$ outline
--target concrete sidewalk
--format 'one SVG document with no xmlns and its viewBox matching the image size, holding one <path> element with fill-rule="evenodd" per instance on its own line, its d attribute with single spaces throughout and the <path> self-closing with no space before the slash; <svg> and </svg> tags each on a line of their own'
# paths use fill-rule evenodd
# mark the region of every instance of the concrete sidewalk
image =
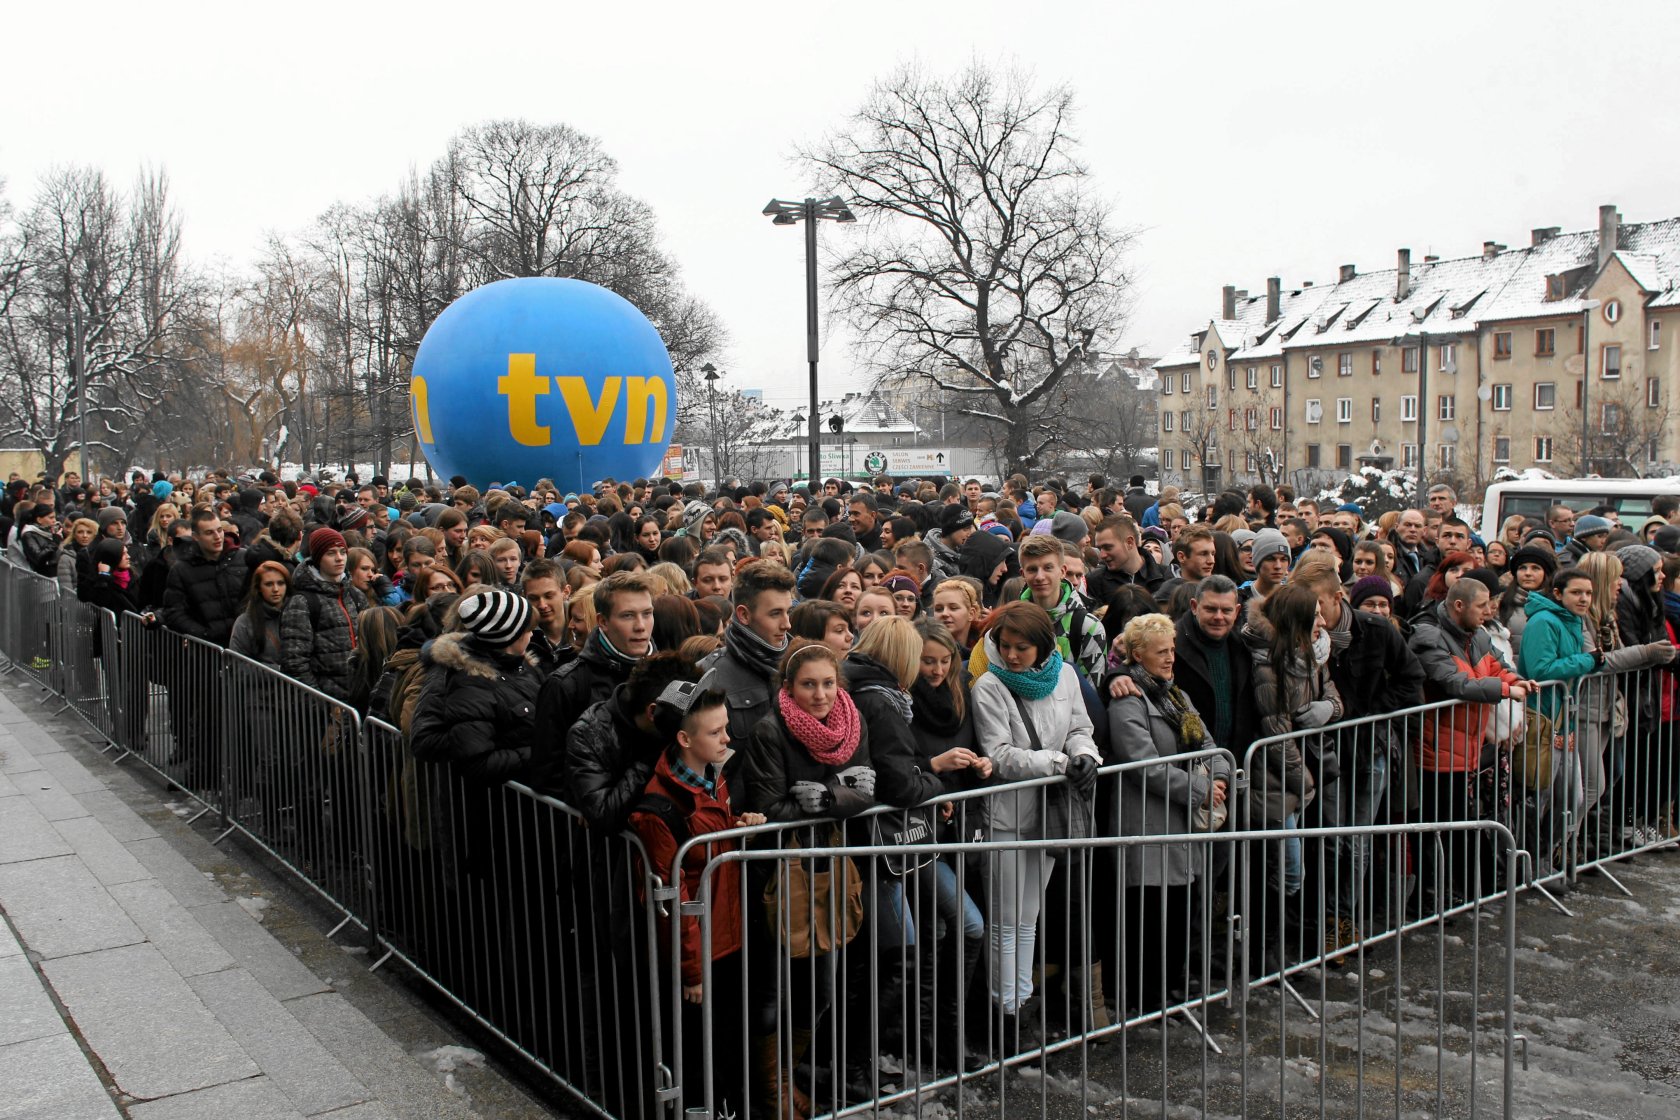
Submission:
<svg viewBox="0 0 1680 1120">
<path fill-rule="evenodd" d="M 321 918 L 258 865 L 233 859 L 184 822 L 188 810 L 93 749 L 80 722 L 46 716 L 42 691 L 10 677 L 0 684 L 0 1120 L 220 1120 L 255 1120 L 542 1117 L 560 1114 L 537 1103 L 466 1048 L 471 1045 L 383 974 L 369 974 L 365 952 L 320 934 Z"/>
</svg>

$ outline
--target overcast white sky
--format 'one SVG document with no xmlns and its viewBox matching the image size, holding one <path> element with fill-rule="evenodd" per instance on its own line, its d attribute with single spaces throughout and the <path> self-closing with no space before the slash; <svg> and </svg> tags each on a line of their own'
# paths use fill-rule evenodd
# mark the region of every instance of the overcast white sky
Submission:
<svg viewBox="0 0 1680 1120">
<path fill-rule="evenodd" d="M 1130 265 L 1137 299 L 1125 343 L 1157 354 L 1216 312 L 1222 283 L 1263 291 L 1265 276 L 1327 280 L 1344 261 L 1369 269 L 1392 267 L 1397 246 L 1449 256 L 1478 252 L 1485 238 L 1523 245 L 1532 226 L 1591 227 L 1599 202 L 1616 202 L 1631 222 L 1680 214 L 1680 115 L 1668 110 L 1680 5 L 1662 2 L 1249 3 L 1010 2 L 801 4 L 362 3 L 100 3 L 24 5 L 5 16 L 7 91 L 0 103 L 0 172 L 21 207 L 42 170 L 59 163 L 96 163 L 125 184 L 143 162 L 170 172 L 194 257 L 247 261 L 267 229 L 298 230 L 335 200 L 362 200 L 393 189 L 410 165 L 427 165 L 463 124 L 500 116 L 567 122 L 599 137 L 621 164 L 621 183 L 653 208 L 690 287 L 720 313 L 732 337 L 725 365 L 737 386 L 761 386 L 774 404 L 797 404 L 804 392 L 802 239 L 758 215 L 771 196 L 800 197 L 807 184 L 788 158 L 792 145 L 841 124 L 876 79 L 908 59 L 946 73 L 975 58 L 1020 66 L 1078 92 L 1083 155 L 1123 221 L 1140 234 Z M 853 364 L 845 337 L 824 344 L 825 390 L 842 387 Z"/>
</svg>

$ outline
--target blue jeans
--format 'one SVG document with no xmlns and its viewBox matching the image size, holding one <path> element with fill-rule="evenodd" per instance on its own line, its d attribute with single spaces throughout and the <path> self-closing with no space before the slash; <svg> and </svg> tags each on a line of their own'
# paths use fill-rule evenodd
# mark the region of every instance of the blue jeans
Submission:
<svg viewBox="0 0 1680 1120">
<path fill-rule="evenodd" d="M 944 937 L 958 927 L 966 940 L 978 940 L 986 935 L 984 918 L 978 906 L 965 891 L 960 890 L 955 866 L 943 860 L 939 860 L 904 879 L 895 877 L 883 880 L 880 887 L 881 905 L 879 912 L 877 932 L 882 949 L 913 948 L 921 941 Z M 911 904 L 907 898 L 911 890 L 923 898 L 919 904 Z M 922 911 L 919 915 L 908 911 L 907 907 Z"/>
<path fill-rule="evenodd" d="M 1361 752 L 1336 778 L 1319 790 L 1317 806 L 1321 824 L 1327 827 L 1367 827 L 1373 824 L 1388 787 L 1389 758 L 1385 747 Z M 1371 858 L 1371 837 L 1342 835 L 1328 838 L 1325 847 L 1325 909 L 1333 917 L 1354 920 L 1361 909 L 1358 902 L 1365 885 Z"/>
<path fill-rule="evenodd" d="M 1286 838 L 1281 841 L 1282 854 L 1281 875 L 1285 894 L 1292 897 L 1298 894 L 1303 886 L 1305 875 L 1302 842 L 1299 836 Z M 1285 815 L 1282 827 L 1286 830 L 1299 828 L 1299 814 L 1292 812 Z"/>
</svg>

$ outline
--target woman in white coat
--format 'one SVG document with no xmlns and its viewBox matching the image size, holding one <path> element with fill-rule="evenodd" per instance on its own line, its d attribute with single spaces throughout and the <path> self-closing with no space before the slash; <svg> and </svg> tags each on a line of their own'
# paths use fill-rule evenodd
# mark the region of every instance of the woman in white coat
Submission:
<svg viewBox="0 0 1680 1120">
<path fill-rule="evenodd" d="M 1065 774 L 1067 783 L 996 795 L 990 802 L 992 837 L 996 841 L 1044 839 L 1049 809 L 1065 797 L 1072 835 L 1089 834 L 1089 795 L 1095 784 L 1099 759 L 1075 666 L 1065 663 L 1057 650 L 1055 625 L 1047 613 L 1031 601 L 1016 601 L 999 608 L 985 637 L 988 669 L 971 688 L 979 753 L 992 760 L 994 782 L 1014 782 Z M 1022 1009 L 1033 994 L 1032 976 L 1042 903 L 1057 861 L 1044 848 L 998 852 L 988 884 L 991 996 L 1001 1016 L 1006 1053 L 1019 1049 L 1020 1028 L 1033 1025 Z"/>
</svg>

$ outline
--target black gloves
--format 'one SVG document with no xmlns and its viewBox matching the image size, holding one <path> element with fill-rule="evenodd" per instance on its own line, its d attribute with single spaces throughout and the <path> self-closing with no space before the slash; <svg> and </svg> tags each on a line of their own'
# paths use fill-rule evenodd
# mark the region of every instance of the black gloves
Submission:
<svg viewBox="0 0 1680 1120">
<path fill-rule="evenodd" d="M 1066 773 L 1067 780 L 1077 791 L 1084 793 L 1094 786 L 1097 778 L 1098 760 L 1090 755 L 1079 755 L 1070 760 Z"/>
</svg>

